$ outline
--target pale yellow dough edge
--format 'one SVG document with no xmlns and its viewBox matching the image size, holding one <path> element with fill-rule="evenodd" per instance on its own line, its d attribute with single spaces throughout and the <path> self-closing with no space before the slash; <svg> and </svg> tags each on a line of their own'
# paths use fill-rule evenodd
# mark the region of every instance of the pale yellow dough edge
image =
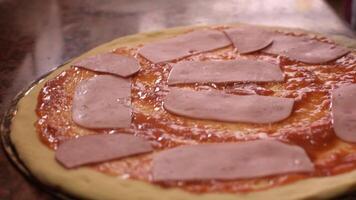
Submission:
<svg viewBox="0 0 356 200">
<path fill-rule="evenodd" d="M 124 180 L 117 177 L 109 176 L 91 169 L 84 167 L 73 170 L 67 170 L 58 164 L 54 158 L 54 151 L 50 149 L 41 142 L 35 129 L 34 124 L 37 119 L 35 111 L 38 94 L 46 81 L 52 79 L 61 72 L 69 68 L 71 63 L 79 59 L 102 52 L 107 52 L 122 46 L 132 46 L 177 35 L 192 29 L 204 28 L 209 26 L 192 26 L 190 27 L 179 27 L 155 32 L 138 34 L 119 38 L 95 48 L 66 64 L 53 72 L 27 93 L 18 103 L 18 110 L 12 122 L 11 129 L 11 140 L 18 152 L 20 158 L 35 177 L 45 184 L 49 185 L 74 196 L 86 199 L 98 199 L 102 200 L 107 199 L 130 200 L 171 200 L 243 200 L 282 199 L 288 200 L 301 199 L 322 199 L 331 197 L 353 189 L 356 185 L 356 170 L 351 172 L 336 176 L 320 178 L 312 178 L 305 180 L 263 191 L 244 194 L 227 194 L 219 193 L 197 194 L 189 193 L 179 189 L 165 189 L 155 185 L 146 182 L 131 180 Z M 356 41 L 342 36 L 332 37 L 336 42 L 354 49 L 356 48 Z M 277 27 L 265 27 L 267 28 L 291 31 L 295 32 L 307 32 L 299 29 L 289 29 Z"/>
</svg>

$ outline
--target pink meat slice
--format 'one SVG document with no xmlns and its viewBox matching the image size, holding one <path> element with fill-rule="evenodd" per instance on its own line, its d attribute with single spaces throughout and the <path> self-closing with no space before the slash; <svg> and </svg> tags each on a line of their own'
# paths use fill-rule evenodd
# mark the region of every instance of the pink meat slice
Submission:
<svg viewBox="0 0 356 200">
<path fill-rule="evenodd" d="M 192 83 L 217 83 L 240 82 L 279 82 L 284 80 L 283 73 L 278 65 L 273 64 L 265 61 L 243 60 L 229 60 L 227 61 L 185 61 L 174 64 L 169 76 L 168 81 L 169 85 L 177 84 Z"/>
<path fill-rule="evenodd" d="M 257 27 L 253 26 L 240 26 L 240 27 L 228 29 L 224 31 L 232 42 L 237 51 L 242 54 L 251 53 L 265 48 L 271 44 L 272 42 L 271 32 L 268 31 L 262 28 Z"/>
<path fill-rule="evenodd" d="M 321 64 L 332 61 L 345 55 L 350 52 L 348 49 L 338 46 L 339 45 L 330 44 L 318 41 L 313 41 L 311 40 L 309 41 L 299 45 L 297 45 L 293 48 L 287 50 L 283 53 L 282 54 L 290 59 L 300 61 L 305 63 L 314 64 Z"/>
<path fill-rule="evenodd" d="M 273 140 L 259 140 L 237 143 L 226 143 L 204 144 L 182 146 L 167 150 L 162 151 L 153 156 L 153 181 L 187 181 L 210 180 L 216 179 L 219 180 L 228 180 L 252 178 L 291 173 L 305 173 L 312 172 L 314 168 L 313 164 L 306 153 L 303 148 Z"/>
<path fill-rule="evenodd" d="M 225 47 L 231 44 L 230 40 L 226 37 L 224 33 L 216 30 L 198 30 L 182 35 L 164 40 L 144 45 L 139 51 L 139 54 L 150 61 L 154 63 L 159 63 L 173 60 L 178 59 L 195 54 L 208 51 L 214 50 L 220 48 Z"/>
<path fill-rule="evenodd" d="M 280 33 L 273 33 L 273 43 L 268 47 L 262 50 L 263 52 L 273 54 L 277 54 L 285 56 L 290 59 L 307 63 L 312 64 L 322 64 L 327 62 L 332 61 L 345 55 L 351 51 L 343 47 L 336 45 L 314 40 L 305 36 L 295 36 L 287 35 Z"/>
<path fill-rule="evenodd" d="M 332 91 L 332 106 L 333 128 L 336 135 L 341 139 L 345 141 L 355 143 L 356 141 L 356 84 L 350 84 L 348 85 L 344 85 Z"/>
<path fill-rule="evenodd" d="M 99 75 L 87 80 L 80 82 L 75 91 L 73 99 L 72 118 L 75 123 L 86 128 L 121 128 L 130 127 L 131 123 L 131 86 L 130 79 L 126 79 L 109 75 Z"/>
<path fill-rule="evenodd" d="M 87 69 L 94 71 L 113 74 L 113 75 L 117 75 L 123 77 L 128 77 L 138 72 L 140 68 L 140 66 L 137 60 L 133 57 L 131 57 L 120 55 L 113 53 L 104 53 L 96 55 L 86 58 L 85 58 L 74 63 L 73 66 L 79 67 Z"/>
<path fill-rule="evenodd" d="M 67 168 L 72 168 L 84 165 L 108 161 L 149 152 L 153 150 L 149 142 L 142 138 L 127 134 L 102 134 L 98 135 L 94 135 L 82 136 L 78 138 L 69 140 L 59 145 L 55 153 L 55 157 L 58 162 Z"/>
<path fill-rule="evenodd" d="M 310 40 L 309 38 L 302 36 L 295 36 L 287 35 L 280 33 L 273 33 L 271 36 L 273 40 L 273 41 L 272 45 L 271 45 L 261 51 L 263 52 L 271 54 L 279 54 L 283 53 L 288 50 L 296 47 L 297 46 L 302 44 Z"/>
<path fill-rule="evenodd" d="M 265 123 L 271 123 L 280 121 L 289 117 L 293 109 L 294 99 L 288 98 L 266 96 L 254 95 L 233 95 L 215 91 L 197 91 L 185 89 L 171 88 L 164 100 L 164 108 L 169 112 L 178 115 L 197 119 L 210 120 L 229 122 Z"/>
</svg>

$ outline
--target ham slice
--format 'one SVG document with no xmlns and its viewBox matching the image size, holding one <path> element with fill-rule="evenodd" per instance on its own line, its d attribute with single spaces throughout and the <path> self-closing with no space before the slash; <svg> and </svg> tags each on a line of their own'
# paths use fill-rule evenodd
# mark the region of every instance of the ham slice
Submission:
<svg viewBox="0 0 356 200">
<path fill-rule="evenodd" d="M 126 134 L 115 134 L 105 135 L 101 134 L 99 135 L 94 135 L 82 136 L 78 138 L 67 141 L 60 145 L 57 149 L 55 153 L 55 157 L 58 162 L 67 168 L 72 168 L 84 165 L 112 160 L 144 153 L 150 152 L 153 150 L 149 142 L 141 138 L 132 135 Z"/>
<path fill-rule="evenodd" d="M 307 154 L 301 147 L 292 145 L 285 144 L 281 142 L 272 140 L 258 140 L 239 143 L 227 143 L 205 144 L 186 146 L 182 146 L 163 151 L 155 155 L 153 159 L 153 181 L 186 181 L 209 180 L 215 179 L 220 180 L 224 180 L 243 179 L 290 173 L 306 173 L 314 171 L 314 167 Z"/>
<path fill-rule="evenodd" d="M 262 50 L 263 52 L 273 54 L 279 54 L 287 57 L 291 59 L 311 64 L 320 64 L 328 62 L 336 59 L 345 55 L 350 52 L 345 48 L 336 45 L 313 40 L 309 38 L 303 36 L 299 37 L 295 36 L 287 35 L 280 33 L 273 33 L 273 44 L 270 46 Z"/>
<path fill-rule="evenodd" d="M 159 63 L 173 60 L 178 59 L 195 54 L 208 51 L 214 50 L 220 48 L 225 47 L 231 44 L 231 43 L 224 33 L 216 30 L 198 30 L 186 34 L 171 38 L 161 41 L 148 44 L 139 50 L 139 54 L 150 61 L 154 63 Z"/>
<path fill-rule="evenodd" d="M 72 116 L 74 122 L 79 125 L 88 128 L 121 128 L 130 127 L 131 121 L 131 106 L 130 108 L 131 100 L 131 84 L 129 79 L 125 79 L 109 75 L 100 75 L 87 80 L 80 82 L 75 91 L 73 99 Z"/>
<path fill-rule="evenodd" d="M 276 82 L 284 80 L 283 73 L 278 65 L 272 64 L 264 61 L 242 60 L 230 60 L 228 61 L 185 61 L 174 64 L 169 76 L 168 81 L 169 85 L 175 84 L 190 83 L 215 83 L 238 82 L 265 82 L 276 81 Z"/>
<path fill-rule="evenodd" d="M 73 66 L 75 66 L 87 69 L 98 72 L 107 73 L 120 76 L 123 77 L 128 77 L 138 72 L 140 68 L 138 61 L 135 58 L 116 54 L 114 53 L 102 53 L 104 54 L 100 54 L 86 58 L 74 63 Z"/>
<path fill-rule="evenodd" d="M 352 84 L 348 85 L 344 85 L 332 91 L 332 106 L 333 128 L 335 133 L 339 138 L 348 142 L 356 143 L 356 84 Z"/>
<path fill-rule="evenodd" d="M 273 97 L 268 96 L 250 95 L 244 96 L 227 94 L 222 92 L 214 91 L 195 91 L 184 89 L 172 88 L 164 100 L 164 108 L 169 112 L 179 115 L 192 118 L 210 120 L 230 122 L 266 123 L 271 123 L 283 120 L 291 114 L 294 102 L 294 100 L 289 98 Z"/>
<path fill-rule="evenodd" d="M 271 45 L 261 51 L 263 52 L 271 54 L 280 54 L 288 50 L 306 42 L 309 40 L 307 37 L 300 37 L 287 35 L 280 33 L 274 33 L 270 36 L 272 36 L 273 41 L 272 45 Z"/>
<path fill-rule="evenodd" d="M 237 51 L 242 54 L 255 52 L 267 47 L 267 46 L 271 44 L 273 40 L 272 41 L 271 33 L 261 28 L 256 27 L 252 26 L 240 26 L 240 27 L 228 29 L 224 31 L 232 42 Z"/>
<path fill-rule="evenodd" d="M 312 64 L 320 64 L 332 61 L 345 55 L 350 51 L 345 48 L 341 47 L 337 45 L 330 44 L 317 41 L 314 41 L 310 40 L 310 41 L 297 45 L 293 48 L 287 50 L 283 53 L 282 54 L 287 57 L 293 60 L 301 61 L 302 62 Z"/>
</svg>

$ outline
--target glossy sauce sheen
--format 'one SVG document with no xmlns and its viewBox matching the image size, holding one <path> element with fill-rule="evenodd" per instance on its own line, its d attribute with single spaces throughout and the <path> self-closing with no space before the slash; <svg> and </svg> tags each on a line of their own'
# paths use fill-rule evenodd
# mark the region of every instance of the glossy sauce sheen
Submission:
<svg viewBox="0 0 356 200">
<path fill-rule="evenodd" d="M 270 137 L 276 138 L 287 143 L 299 145 L 305 149 L 316 167 L 316 171 L 310 174 L 291 174 L 243 180 L 223 181 L 197 181 L 191 182 L 177 181 L 153 183 L 166 187 L 178 187 L 188 191 L 197 193 L 208 192 L 227 192 L 231 193 L 261 190 L 311 177 L 329 176 L 349 171 L 356 168 L 356 145 L 344 142 L 337 138 L 332 129 L 330 111 L 330 90 L 342 84 L 349 83 L 356 83 L 356 57 L 353 52 L 337 60 L 324 65 L 310 65 L 292 61 L 282 57 L 259 53 L 240 55 L 231 46 L 226 48 L 185 58 L 184 60 L 220 60 L 246 58 L 264 60 L 274 63 L 279 64 L 285 75 L 285 81 L 281 83 L 240 83 L 218 84 L 188 84 L 179 87 L 191 87 L 197 90 L 208 90 L 213 89 L 222 90 L 231 94 L 254 94 L 294 98 L 296 100 L 292 115 L 287 119 L 277 123 L 269 124 L 227 123 L 191 119 L 170 114 L 163 109 L 162 102 L 169 89 L 167 83 L 167 79 L 171 66 L 167 64 L 153 65 L 137 54 L 138 48 L 118 48 L 115 53 L 134 56 L 139 59 L 142 69 L 132 78 L 132 91 L 133 121 L 130 129 L 111 129 L 91 130 L 80 127 L 71 120 L 71 111 L 72 99 L 76 85 L 81 81 L 92 77 L 96 73 L 74 67 L 63 72 L 54 79 L 46 83 L 38 98 L 37 112 L 39 119 L 36 125 L 41 139 L 48 146 L 55 149 L 59 143 L 73 137 L 90 134 L 97 132 L 104 134 L 119 132 L 126 132 L 138 135 L 152 141 L 155 151 L 174 147 L 179 145 L 201 143 L 242 141 Z M 151 182 L 152 173 L 151 168 L 152 153 L 93 165 L 92 168 L 107 174 L 124 178 L 135 179 Z M 316 38 L 323 41 L 328 42 L 326 38 Z"/>
</svg>

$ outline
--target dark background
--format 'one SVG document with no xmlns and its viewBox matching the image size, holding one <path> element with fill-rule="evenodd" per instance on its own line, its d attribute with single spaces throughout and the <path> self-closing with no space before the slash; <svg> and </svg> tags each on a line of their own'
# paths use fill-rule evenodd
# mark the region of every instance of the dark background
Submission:
<svg viewBox="0 0 356 200">
<path fill-rule="evenodd" d="M 356 2 L 351 0 L 335 1 L 307 0 L 171 0 L 0 0 L 0 116 L 6 110 L 9 102 L 18 92 L 32 81 L 65 61 L 82 53 L 100 44 L 121 36 L 178 26 L 201 24 L 218 24 L 238 22 L 301 28 L 328 34 L 333 34 L 354 37 L 352 27 L 356 27 Z M 35 200 L 54 199 L 52 197 L 24 179 L 10 163 L 0 147 L 0 200 L 12 199 L 16 200 L 25 199 Z M 339 199 L 356 199 L 356 195 L 347 195 Z"/>
</svg>

